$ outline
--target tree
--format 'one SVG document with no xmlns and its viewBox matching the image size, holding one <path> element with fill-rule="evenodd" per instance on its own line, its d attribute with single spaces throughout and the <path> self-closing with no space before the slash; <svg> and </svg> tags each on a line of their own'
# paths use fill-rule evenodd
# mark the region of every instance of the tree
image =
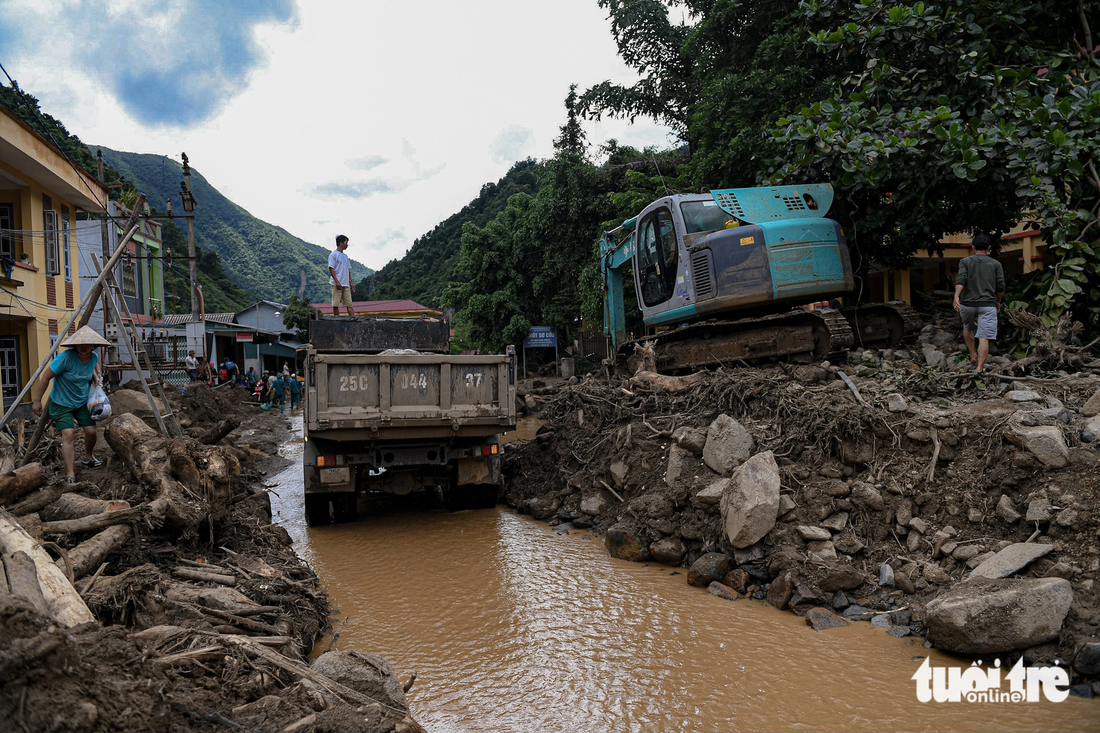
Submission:
<svg viewBox="0 0 1100 733">
<path fill-rule="evenodd" d="M 320 315 L 320 311 L 312 306 L 308 295 L 300 298 L 296 295 L 291 295 L 287 306 L 283 312 L 283 325 L 289 329 L 295 329 L 298 339 L 304 342 L 307 338 L 308 321 L 316 315 Z"/>
</svg>

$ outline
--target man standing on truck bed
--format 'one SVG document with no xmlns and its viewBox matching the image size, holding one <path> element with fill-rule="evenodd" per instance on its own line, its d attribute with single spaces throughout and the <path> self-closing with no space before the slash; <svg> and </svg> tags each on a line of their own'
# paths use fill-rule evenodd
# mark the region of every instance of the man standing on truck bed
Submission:
<svg viewBox="0 0 1100 733">
<path fill-rule="evenodd" d="M 989 256 L 991 242 L 987 235 L 979 234 L 973 238 L 974 255 L 960 260 L 953 303 L 955 310 L 959 312 L 962 320 L 964 340 L 969 350 L 971 367 L 983 371 L 989 351 L 989 342 L 997 338 L 998 314 L 1006 288 L 1002 265 L 995 259 Z M 975 335 L 978 341 L 977 350 L 975 346 Z"/>
<path fill-rule="evenodd" d="M 342 303 L 345 307 L 348 315 L 353 316 L 352 296 L 350 282 L 350 260 L 344 252 L 347 248 L 349 240 L 345 235 L 337 235 L 336 240 L 336 250 L 329 254 L 328 265 L 330 276 L 331 301 L 333 308 L 333 315 L 339 315 L 339 308 Z"/>
</svg>

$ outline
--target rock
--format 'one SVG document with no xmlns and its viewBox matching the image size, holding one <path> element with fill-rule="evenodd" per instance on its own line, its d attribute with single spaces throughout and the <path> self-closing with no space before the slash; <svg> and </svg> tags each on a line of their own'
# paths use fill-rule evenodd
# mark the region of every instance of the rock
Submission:
<svg viewBox="0 0 1100 733">
<path fill-rule="evenodd" d="M 707 592 L 711 594 L 730 601 L 740 600 L 741 596 L 728 587 L 717 581 L 713 581 L 707 587 Z"/>
<path fill-rule="evenodd" d="M 1039 402 L 1044 400 L 1043 396 L 1031 390 L 1025 390 L 1015 389 L 1006 393 L 1005 397 L 1011 401 L 1016 403 L 1029 402 Z"/>
<path fill-rule="evenodd" d="M 753 456 L 736 469 L 721 499 L 721 515 L 728 539 L 735 548 L 743 548 L 758 542 L 775 526 L 779 506 L 780 476 L 773 452 L 767 451 Z"/>
<path fill-rule="evenodd" d="M 998 502 L 996 509 L 996 514 L 1006 522 L 1010 524 L 1014 523 L 1020 519 L 1020 515 L 1015 509 L 1011 500 L 1007 494 L 1002 494 Z"/>
<path fill-rule="evenodd" d="M 674 566 L 679 565 L 686 551 L 682 541 L 676 537 L 666 537 L 653 543 L 649 547 L 649 551 L 654 561 L 665 565 Z"/>
<path fill-rule="evenodd" d="M 662 519 L 670 517 L 675 513 L 675 507 L 671 500 L 666 496 L 658 494 L 645 495 L 634 500 L 630 503 L 630 508 L 635 515 L 640 517 L 644 516 L 653 519 Z"/>
<path fill-rule="evenodd" d="M 672 438 L 678 446 L 688 451 L 697 457 L 702 456 L 704 450 L 707 437 L 707 431 L 693 428 L 678 428 L 673 433 Z"/>
<path fill-rule="evenodd" d="M 915 584 L 911 577 L 904 573 L 897 573 L 894 578 L 895 586 L 907 594 L 912 594 L 916 592 Z"/>
<path fill-rule="evenodd" d="M 877 511 L 886 508 L 881 493 L 873 486 L 865 482 L 855 482 L 852 487 L 850 497 L 852 502 L 868 509 Z"/>
<path fill-rule="evenodd" d="M 908 533 L 906 544 L 907 550 L 911 553 L 915 553 L 920 549 L 923 536 L 921 532 L 913 530 Z"/>
<path fill-rule="evenodd" d="M 731 571 L 721 580 L 722 584 L 732 589 L 738 593 L 744 595 L 748 586 L 753 582 L 750 575 L 745 571 L 741 569 L 736 569 Z"/>
<path fill-rule="evenodd" d="M 948 651 L 971 654 L 995 653 L 1031 647 L 1057 639 L 1064 619 L 1074 599 L 1070 583 L 1063 579 L 1039 579 L 1008 580 L 976 579 L 959 585 L 930 602 L 925 609 L 925 619 L 930 638 L 936 647 Z"/>
<path fill-rule="evenodd" d="M 696 494 L 696 501 L 702 506 L 711 506 L 719 503 L 731 479 L 718 479 Z"/>
<path fill-rule="evenodd" d="M 1086 417 L 1094 417 L 1100 414 L 1100 389 L 1098 389 L 1086 402 L 1081 409 L 1081 414 Z"/>
<path fill-rule="evenodd" d="M 543 520 L 551 519 L 557 512 L 561 502 L 559 498 L 555 496 L 544 496 L 531 499 L 528 506 L 531 515 L 534 519 Z"/>
<path fill-rule="evenodd" d="M 938 564 L 929 562 L 925 565 L 922 572 L 923 577 L 931 583 L 940 584 L 944 584 L 951 581 L 950 577 Z"/>
<path fill-rule="evenodd" d="M 832 536 L 828 530 L 821 527 L 814 527 L 802 525 L 798 525 L 796 529 L 803 539 L 809 541 L 826 541 L 831 540 Z"/>
<path fill-rule="evenodd" d="M 1028 505 L 1025 520 L 1030 523 L 1035 522 L 1046 523 L 1051 519 L 1052 513 L 1050 499 L 1040 498 L 1031 501 Z"/>
<path fill-rule="evenodd" d="M 895 587 L 895 576 L 893 568 L 888 564 L 884 563 L 880 566 L 879 573 L 879 577 L 878 582 L 881 587 Z"/>
<path fill-rule="evenodd" d="M 598 492 L 583 497 L 580 506 L 580 511 L 589 516 L 598 516 L 608 508 L 609 502 L 607 498 L 603 492 Z"/>
<path fill-rule="evenodd" d="M 864 544 L 854 535 L 850 533 L 845 533 L 834 540 L 834 548 L 847 555 L 853 555 L 859 552 L 864 548 Z"/>
<path fill-rule="evenodd" d="M 838 448 L 838 456 L 842 462 L 851 466 L 862 466 L 871 462 L 873 459 L 874 452 L 872 446 L 868 443 L 861 442 L 857 443 L 849 442 L 842 442 Z"/>
<path fill-rule="evenodd" d="M 943 369 L 946 360 L 944 354 L 934 347 L 928 344 L 922 344 L 922 352 L 927 366 L 932 369 Z"/>
<path fill-rule="evenodd" d="M 1100 643 L 1095 642 L 1091 642 L 1083 645 L 1075 657 L 1073 663 L 1075 668 L 1079 674 L 1091 676 L 1100 674 Z M 1096 395 L 1100 395 L 1099 390 Z"/>
<path fill-rule="evenodd" d="M 620 489 L 624 487 L 627 476 L 629 472 L 629 467 L 622 461 L 616 461 L 610 465 L 610 471 L 615 487 Z"/>
<path fill-rule="evenodd" d="M 836 532 L 841 532 L 847 524 L 849 516 L 849 512 L 839 512 L 822 521 L 822 526 L 829 530 Z"/>
<path fill-rule="evenodd" d="M 1044 577 L 1050 577 L 1063 578 L 1068 580 L 1072 579 L 1075 573 L 1073 567 L 1068 564 L 1063 562 L 1059 562 L 1052 566 L 1046 573 Z"/>
<path fill-rule="evenodd" d="M 782 610 L 786 608 L 793 593 L 793 582 L 789 573 L 785 573 L 774 580 L 771 584 L 766 594 L 766 599 L 769 604 L 778 609 Z"/>
<path fill-rule="evenodd" d="M 850 625 L 850 622 L 838 616 L 828 609 L 821 607 L 813 607 L 806 614 L 806 623 L 816 631 Z"/>
<path fill-rule="evenodd" d="M 1057 468 L 1065 467 L 1069 461 L 1069 452 L 1060 430 L 1053 426 L 1026 426 L 1019 424 L 1015 424 L 1004 431 L 1004 437 L 1015 445 L 1028 451 L 1046 466 Z"/>
<path fill-rule="evenodd" d="M 898 524 L 904 527 L 908 527 L 910 521 L 913 517 L 912 508 L 912 502 L 908 499 L 903 499 L 898 505 L 896 509 L 896 520 Z"/>
<path fill-rule="evenodd" d="M 923 535 L 928 534 L 931 527 L 927 521 L 918 517 L 914 517 L 909 521 L 908 526 Z"/>
<path fill-rule="evenodd" d="M 905 625 L 891 625 L 886 632 L 888 635 L 899 638 L 903 638 L 912 634 L 911 626 Z"/>
<path fill-rule="evenodd" d="M 908 408 L 907 402 L 902 395 L 895 393 L 887 394 L 887 410 L 892 413 L 898 413 L 905 412 Z"/>
<path fill-rule="evenodd" d="M 734 548 L 734 562 L 738 565 L 745 565 L 762 560 L 765 556 L 763 542 L 759 542 L 744 548 Z"/>
<path fill-rule="evenodd" d="M 863 620 L 873 613 L 872 609 L 863 606 L 858 604 L 851 604 L 842 614 L 844 618 L 855 620 Z"/>
<path fill-rule="evenodd" d="M 782 517 L 797 508 L 796 503 L 790 495 L 784 494 L 780 496 L 778 516 Z"/>
<path fill-rule="evenodd" d="M 843 563 L 839 563 L 828 568 L 822 576 L 818 585 L 822 591 L 829 592 L 856 589 L 864 583 L 864 575 L 854 567 Z"/>
<path fill-rule="evenodd" d="M 387 718 L 401 720 L 408 711 L 408 704 L 400 682 L 388 661 L 381 656 L 352 651 L 329 651 L 314 659 L 309 665 L 311 669 L 368 697 L 382 704 L 384 713 Z M 387 708 L 392 708 L 403 712 L 399 713 Z"/>
<path fill-rule="evenodd" d="M 969 577 L 977 577 L 994 579 L 1005 578 L 1017 572 L 1035 560 L 1051 552 L 1054 548 L 1051 544 L 1015 543 L 1003 549 L 977 567 L 971 572 Z"/>
<path fill-rule="evenodd" d="M 979 547 L 975 545 L 960 545 L 952 551 L 951 556 L 956 560 L 962 562 L 967 561 L 981 553 L 981 551 Z"/>
<path fill-rule="evenodd" d="M 752 453 L 754 443 L 751 433 L 729 415 L 721 414 L 709 426 L 703 453 L 703 460 L 714 471 L 722 475 L 727 475 L 741 464 L 748 460 Z"/>
<path fill-rule="evenodd" d="M 995 553 L 991 551 L 986 552 L 978 555 L 966 561 L 966 565 L 968 569 L 973 569 L 979 566 L 987 560 L 993 557 Z"/>
<path fill-rule="evenodd" d="M 846 595 L 841 591 L 839 591 L 834 594 L 832 601 L 832 607 L 838 611 L 842 611 L 850 605 Z"/>
<path fill-rule="evenodd" d="M 981 523 L 984 519 L 984 513 L 976 507 L 969 507 L 967 517 L 969 522 L 974 523 Z"/>
<path fill-rule="evenodd" d="M 704 587 L 715 581 L 720 581 L 732 570 L 732 563 L 729 557 L 722 553 L 710 552 L 703 555 L 692 564 L 688 572 L 687 581 L 690 586 Z"/>
<path fill-rule="evenodd" d="M 612 526 L 607 530 L 605 537 L 606 546 L 611 557 L 635 562 L 639 562 L 651 559 L 648 550 L 628 525 L 620 523 Z"/>
<path fill-rule="evenodd" d="M 538 409 L 537 401 L 535 399 L 533 395 L 526 395 L 524 398 L 524 408 L 527 415 L 533 415 L 537 413 Z"/>
<path fill-rule="evenodd" d="M 1071 508 L 1065 508 L 1056 515 L 1054 520 L 1057 525 L 1061 527 L 1068 528 L 1073 526 L 1077 523 L 1079 516 L 1078 512 Z"/>
<path fill-rule="evenodd" d="M 679 481 L 684 467 L 684 461 L 689 453 L 675 445 L 670 446 L 667 466 L 665 474 L 665 482 L 667 486 L 672 487 Z"/>
<path fill-rule="evenodd" d="M 833 542 L 829 541 L 813 541 L 808 544 L 807 549 L 810 560 L 818 562 L 820 564 L 826 564 L 837 559 L 837 554 Z"/>
<path fill-rule="evenodd" d="M 889 614 L 881 614 L 873 616 L 870 620 L 870 625 L 886 629 L 891 626 L 891 620 Z"/>
</svg>

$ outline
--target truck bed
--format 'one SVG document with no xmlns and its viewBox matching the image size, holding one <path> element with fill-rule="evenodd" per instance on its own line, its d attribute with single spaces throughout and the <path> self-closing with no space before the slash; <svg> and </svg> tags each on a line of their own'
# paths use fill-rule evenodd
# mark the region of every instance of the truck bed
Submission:
<svg viewBox="0 0 1100 733">
<path fill-rule="evenodd" d="M 311 346 L 306 357 L 306 411 L 307 433 L 339 440 L 401 440 L 432 438 L 489 436 L 513 429 L 516 423 L 514 354 L 461 356 L 425 353 L 405 354 L 377 354 L 319 353 Z"/>
</svg>

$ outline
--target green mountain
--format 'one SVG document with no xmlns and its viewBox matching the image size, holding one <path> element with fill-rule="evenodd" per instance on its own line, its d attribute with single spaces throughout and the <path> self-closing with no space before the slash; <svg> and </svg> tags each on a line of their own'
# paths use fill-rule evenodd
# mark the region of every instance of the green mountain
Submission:
<svg viewBox="0 0 1100 733">
<path fill-rule="evenodd" d="M 327 261 L 329 250 L 302 240 L 281 228 L 258 219 L 217 191 L 196 169 L 192 168 L 192 190 L 196 200 L 195 217 L 196 242 L 204 250 L 219 255 L 224 271 L 233 282 L 257 298 L 285 302 L 304 287 L 304 292 L 313 302 L 325 302 L 329 299 Z M 145 193 L 151 204 L 161 210 L 169 198 L 173 199 L 174 214 L 183 214 L 178 194 L 182 177 L 182 164 L 162 155 L 128 153 L 99 147 L 103 151 L 103 158 L 140 191 Z M 353 259 L 352 264 L 353 282 L 368 276 L 373 271 Z"/>
<path fill-rule="evenodd" d="M 536 194 L 539 186 L 538 178 L 539 164 L 530 158 L 516 163 L 500 181 L 483 185 L 478 196 L 458 212 L 439 224 L 430 232 L 416 239 L 404 258 L 391 261 L 379 271 L 361 280 L 355 288 L 354 295 L 355 300 L 387 300 L 410 299 L 428 307 L 439 307 L 440 298 L 447 285 L 455 278 L 454 271 L 460 252 L 463 225 L 469 222 L 482 228 L 503 210 L 509 197 L 518 193 Z M 353 272 L 353 282 L 360 279 Z"/>
</svg>

